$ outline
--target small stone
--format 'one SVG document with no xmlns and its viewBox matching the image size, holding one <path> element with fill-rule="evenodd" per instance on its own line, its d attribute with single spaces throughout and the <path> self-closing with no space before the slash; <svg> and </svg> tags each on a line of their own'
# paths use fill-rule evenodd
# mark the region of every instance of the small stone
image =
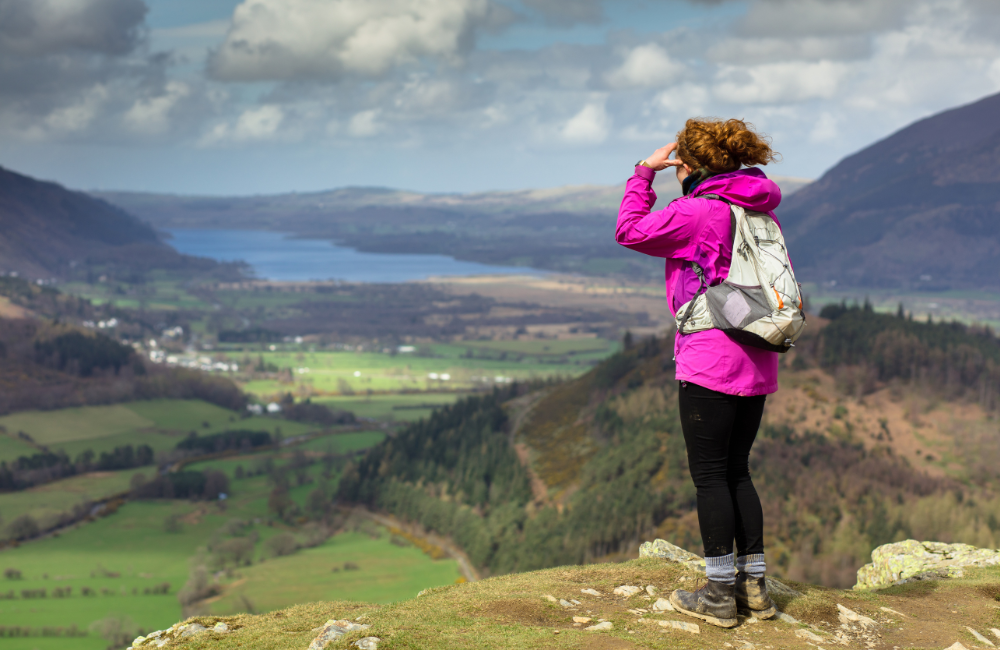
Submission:
<svg viewBox="0 0 1000 650">
<path fill-rule="evenodd" d="M 839 612 L 839 619 L 842 624 L 857 623 L 866 628 L 873 627 L 877 625 L 873 619 L 860 615 L 838 603 L 837 605 Z"/>
<path fill-rule="evenodd" d="M 570 599 L 570 602 L 577 606 L 578 606 L 582 603 L 581 602 L 575 599 Z"/>
<path fill-rule="evenodd" d="M 968 650 L 963 644 L 959 642 L 955 642 L 952 646 L 947 647 L 945 650 Z"/>
<path fill-rule="evenodd" d="M 547 594 L 543 596 L 543 597 L 549 601 L 554 603 L 558 603 L 559 601 L 560 600 L 551 595 Z"/>
<path fill-rule="evenodd" d="M 652 606 L 652 611 L 675 611 L 673 606 L 667 599 L 663 598 L 658 598 Z"/>
<path fill-rule="evenodd" d="M 353 645 L 361 650 L 377 650 L 377 649 L 380 638 L 371 636 L 373 637 L 365 637 L 356 641 Z"/>
<path fill-rule="evenodd" d="M 197 623 L 193 623 L 186 626 L 183 631 L 180 635 L 180 638 L 184 638 L 194 636 L 201 633 L 205 632 L 209 628 Z"/>
<path fill-rule="evenodd" d="M 743 621 L 743 624 L 750 625 L 755 625 L 761 622 L 760 621 L 760 620 L 753 616 L 750 616 Z"/>
<path fill-rule="evenodd" d="M 558 601 L 561 606 L 565 608 L 572 608 L 574 607 L 573 603 L 570 602 L 564 599 L 561 599 Z"/>
<path fill-rule="evenodd" d="M 613 590 L 613 594 L 625 597 L 627 598 L 633 596 L 643 590 L 640 587 L 628 585 L 623 585 L 618 587 Z"/>
<path fill-rule="evenodd" d="M 656 586 L 650 585 L 645 586 L 645 590 L 649 596 L 656 596 L 657 590 Z"/>
<path fill-rule="evenodd" d="M 736 646 L 737 650 L 756 650 L 756 646 L 752 643 L 745 640 L 739 641 L 739 645 Z"/>
<path fill-rule="evenodd" d="M 993 648 L 997 646 L 992 642 L 986 637 L 974 629 L 970 627 L 966 626 L 966 629 L 981 643 L 988 647 Z"/>
<path fill-rule="evenodd" d="M 582 624 L 589 623 L 593 620 L 589 617 L 574 616 L 573 619 L 574 623 Z"/>
<path fill-rule="evenodd" d="M 799 621 L 793 617 L 783 612 L 779 612 L 775 618 L 780 621 L 787 623 L 796 625 L 799 624 Z"/>
<path fill-rule="evenodd" d="M 823 642 L 823 638 L 810 631 L 806 629 L 799 629 L 795 631 L 795 635 L 806 640 L 815 643 Z"/>
<path fill-rule="evenodd" d="M 880 607 L 880 610 L 888 613 L 895 614 L 902 617 L 906 617 L 906 615 L 898 611 L 885 607 Z"/>
<path fill-rule="evenodd" d="M 613 629 L 613 623 L 606 621 L 584 628 L 584 629 L 588 631 L 604 631 Z"/>
<path fill-rule="evenodd" d="M 999 640 L 1000 638 L 1000 629 L 994 628 L 990 628 L 991 633 L 993 633 Z"/>
<path fill-rule="evenodd" d="M 696 624 L 686 622 L 670 620 L 658 621 L 658 624 L 662 627 L 675 629 L 695 634 L 700 634 L 700 627 Z"/>
<path fill-rule="evenodd" d="M 219 633 L 226 633 L 230 630 L 227 624 L 223 622 L 217 622 L 213 628 L 212 628 L 214 632 Z"/>
<path fill-rule="evenodd" d="M 586 588 L 588 589 L 581 589 L 581 593 L 582 593 L 598 597 L 600 597 L 603 595 L 598 591 L 597 590 L 590 588 Z"/>
</svg>

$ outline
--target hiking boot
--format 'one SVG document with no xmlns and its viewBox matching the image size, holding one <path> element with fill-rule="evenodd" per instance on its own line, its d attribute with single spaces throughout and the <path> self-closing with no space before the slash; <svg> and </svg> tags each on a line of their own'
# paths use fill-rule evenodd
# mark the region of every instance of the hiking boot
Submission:
<svg viewBox="0 0 1000 650">
<path fill-rule="evenodd" d="M 735 592 L 735 585 L 728 585 L 708 579 L 706 584 L 694 592 L 690 592 L 678 589 L 671 594 L 669 601 L 679 612 L 704 620 L 710 624 L 727 628 L 737 626 Z"/>
<path fill-rule="evenodd" d="M 740 610 L 749 610 L 756 619 L 769 619 L 777 616 L 777 608 L 768 594 L 765 577 L 755 578 L 740 570 L 737 574 L 735 586 L 735 599 L 737 606 Z"/>
</svg>

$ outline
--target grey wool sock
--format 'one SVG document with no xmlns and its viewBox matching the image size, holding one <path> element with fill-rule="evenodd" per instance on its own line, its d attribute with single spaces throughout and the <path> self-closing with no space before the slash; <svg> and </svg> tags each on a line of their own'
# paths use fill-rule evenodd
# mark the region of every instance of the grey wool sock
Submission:
<svg viewBox="0 0 1000 650">
<path fill-rule="evenodd" d="M 735 567 L 734 563 L 735 557 L 734 553 L 725 556 L 711 557 L 706 557 L 706 575 L 709 580 L 729 585 L 735 584 Z"/>
<path fill-rule="evenodd" d="M 753 578 L 760 578 L 764 576 L 766 571 L 766 565 L 764 553 L 755 554 L 740 556 L 736 559 L 736 570 L 745 572 Z"/>
</svg>

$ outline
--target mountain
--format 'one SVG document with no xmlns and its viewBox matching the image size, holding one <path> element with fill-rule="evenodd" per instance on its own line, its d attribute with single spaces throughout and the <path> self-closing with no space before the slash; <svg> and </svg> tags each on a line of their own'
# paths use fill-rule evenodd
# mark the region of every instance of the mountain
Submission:
<svg viewBox="0 0 1000 650">
<path fill-rule="evenodd" d="M 856 287 L 939 290 L 951 288 L 1000 288 L 1000 275 L 995 271 L 1000 251 L 1000 93 L 923 119 L 841 161 L 815 182 L 783 203 L 780 217 L 801 278 Z"/>
<path fill-rule="evenodd" d="M 150 226 L 110 203 L 81 192 L 70 191 L 55 183 L 40 181 L 0 167 L 0 270 L 32 277 L 66 276 L 74 270 L 96 265 L 104 267 L 110 264 L 133 271 L 151 268 L 176 268 L 188 265 L 203 266 L 215 263 L 181 255 L 161 241 L 156 231 Z"/>
<path fill-rule="evenodd" d="M 573 186 L 547 189 L 456 194 L 429 194 L 378 188 L 349 188 L 313 193 L 244 197 L 193 197 L 129 193 L 102 193 L 98 195 L 160 228 L 203 228 L 276 230 L 314 239 L 328 239 L 367 252 L 440 254 L 488 264 L 525 266 L 598 276 L 612 274 L 647 279 L 662 277 L 662 262 L 640 256 L 617 245 L 613 237 L 614 225 L 625 184 L 614 186 Z M 657 181 L 660 207 L 679 194 L 679 186 L 670 174 Z M 803 179 L 775 178 L 786 194 L 791 194 L 808 183 Z"/>
</svg>

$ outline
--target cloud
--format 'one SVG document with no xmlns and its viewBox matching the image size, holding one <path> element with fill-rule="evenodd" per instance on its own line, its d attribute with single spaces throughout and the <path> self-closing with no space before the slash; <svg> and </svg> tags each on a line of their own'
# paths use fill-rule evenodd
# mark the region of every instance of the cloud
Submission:
<svg viewBox="0 0 1000 650">
<path fill-rule="evenodd" d="M 374 136 L 380 133 L 384 130 L 384 126 L 378 121 L 380 115 L 380 111 L 375 109 L 360 112 L 356 114 L 350 119 L 347 130 L 349 135 L 358 138 L 365 138 Z"/>
<path fill-rule="evenodd" d="M 605 18 L 601 0 L 521 0 L 522 4 L 531 9 L 540 13 L 549 24 L 560 26 L 569 26 L 580 23 L 589 23 L 594 24 L 602 22 Z"/>
<path fill-rule="evenodd" d="M 796 103 L 814 99 L 833 99 L 850 69 L 842 63 L 828 61 L 812 62 L 795 62 L 761 64 L 747 68 L 723 67 L 719 72 L 713 94 L 723 102 L 734 104 L 775 104 Z"/>
<path fill-rule="evenodd" d="M 667 52 L 659 44 L 651 43 L 638 46 L 632 49 L 627 53 L 621 66 L 606 75 L 607 82 L 613 87 L 625 88 L 632 87 L 662 87 L 670 84 L 677 80 L 687 69 L 684 65 L 671 59 Z"/>
<path fill-rule="evenodd" d="M 76 103 L 56 109 L 47 115 L 44 120 L 45 130 L 59 134 L 76 134 L 88 128 L 108 99 L 108 90 L 105 85 L 100 84 L 93 87 L 85 94 Z"/>
<path fill-rule="evenodd" d="M 758 0 L 750 3 L 747 13 L 737 26 L 737 33 L 759 37 L 810 36 L 866 34 L 902 26 L 906 12 L 917 3 L 912 0 Z"/>
<path fill-rule="evenodd" d="M 123 119 L 126 126 L 133 132 L 149 135 L 158 135 L 168 131 L 170 124 L 170 114 L 180 101 L 191 94 L 191 89 L 189 85 L 178 81 L 169 81 L 160 93 L 139 99 L 125 112 Z"/>
<path fill-rule="evenodd" d="M 245 0 L 234 11 L 232 26 L 224 42 L 209 60 L 209 71 L 214 78 L 226 81 L 246 81 L 320 79 L 334 79 L 349 75 L 378 78 L 397 66 L 418 65 L 423 59 L 456 63 L 472 48 L 477 27 L 485 27 L 498 19 L 499 11 L 489 0 Z"/>
<path fill-rule="evenodd" d="M 224 122 L 215 126 L 202 138 L 201 143 L 207 146 L 220 144 L 256 142 L 272 140 L 276 139 L 286 116 L 285 109 L 272 103 L 253 107 L 242 112 L 232 124 Z"/>
<path fill-rule="evenodd" d="M 110 55 L 120 55 L 132 52 L 144 34 L 144 19 L 148 10 L 143 0 L 0 0 L 0 54 L 7 56 L 33 57 L 77 51 Z"/>
<path fill-rule="evenodd" d="M 607 137 L 611 124 L 611 120 L 606 110 L 604 101 L 594 101 L 583 107 L 578 113 L 568 120 L 562 128 L 560 134 L 563 140 L 576 144 L 591 144 L 603 142 Z"/>
</svg>

